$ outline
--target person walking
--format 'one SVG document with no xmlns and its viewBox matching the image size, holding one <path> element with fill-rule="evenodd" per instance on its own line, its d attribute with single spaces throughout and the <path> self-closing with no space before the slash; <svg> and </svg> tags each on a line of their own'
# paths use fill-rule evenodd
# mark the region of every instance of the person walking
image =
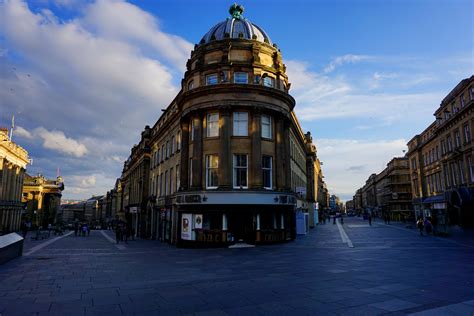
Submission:
<svg viewBox="0 0 474 316">
<path fill-rule="evenodd" d="M 334 215 L 333 219 L 333 223 L 335 226 L 336 222 L 336 215 Z"/>
<path fill-rule="evenodd" d="M 418 221 L 417 222 L 417 228 L 419 229 L 420 235 L 421 236 L 423 236 L 423 231 L 424 225 L 422 217 L 419 217 Z"/>
<path fill-rule="evenodd" d="M 117 245 L 122 238 L 121 233 L 122 231 L 121 226 L 118 222 L 118 225 L 117 223 L 115 227 L 116 243 L 117 243 Z"/>
<path fill-rule="evenodd" d="M 77 221 L 74 223 L 74 232 L 76 238 L 78 233 L 79 227 L 79 225 Z"/>
<path fill-rule="evenodd" d="M 428 217 L 426 219 L 425 217 L 424 226 L 425 230 L 428 236 L 429 235 L 430 235 L 432 231 L 432 224 Z"/>
<path fill-rule="evenodd" d="M 342 214 L 341 216 L 340 223 L 343 224 L 344 224 L 344 220 Z"/>
<path fill-rule="evenodd" d="M 368 217 L 369 225 L 372 226 L 372 216 L 370 212 L 368 215 Z"/>
<path fill-rule="evenodd" d="M 25 239 L 28 232 L 28 224 L 27 226 L 26 222 L 23 222 L 21 226 L 21 229 L 24 240 Z"/>
<path fill-rule="evenodd" d="M 51 236 L 52 224 L 50 223 L 49 222 L 47 226 L 48 232 L 48 238 Z"/>
<path fill-rule="evenodd" d="M 90 234 L 91 228 L 89 224 L 86 224 L 87 235 L 89 238 Z"/>
</svg>

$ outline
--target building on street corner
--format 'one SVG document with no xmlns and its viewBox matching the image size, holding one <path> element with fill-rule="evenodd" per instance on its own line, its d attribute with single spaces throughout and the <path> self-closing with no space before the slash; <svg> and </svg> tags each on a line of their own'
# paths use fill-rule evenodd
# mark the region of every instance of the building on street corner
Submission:
<svg viewBox="0 0 474 316">
<path fill-rule="evenodd" d="M 295 237 L 295 212 L 309 213 L 308 227 L 315 225 L 314 211 L 321 186 L 322 174 L 311 135 L 304 133 L 294 113 L 295 101 L 289 93 L 290 85 L 280 51 L 263 29 L 244 18 L 242 6 L 235 4 L 230 9 L 230 17 L 212 27 L 195 47 L 187 63 L 181 90 L 152 127 L 145 127 L 138 145 L 133 147 L 129 158 L 125 163 L 121 178 L 123 206 L 127 223 L 141 237 L 161 240 L 182 246 L 222 246 L 238 242 L 269 243 L 291 240 Z"/>
</svg>

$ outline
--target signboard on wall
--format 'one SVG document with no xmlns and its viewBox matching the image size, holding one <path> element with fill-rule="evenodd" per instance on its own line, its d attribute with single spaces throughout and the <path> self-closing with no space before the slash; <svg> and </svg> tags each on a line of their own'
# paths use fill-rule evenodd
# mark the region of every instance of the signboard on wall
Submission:
<svg viewBox="0 0 474 316">
<path fill-rule="evenodd" d="M 197 229 L 202 229 L 203 221 L 203 215 L 201 214 L 195 214 L 194 217 L 194 228 Z"/>
<path fill-rule="evenodd" d="M 192 214 L 184 213 L 181 218 L 181 239 L 186 240 L 191 240 L 192 238 Z"/>
</svg>

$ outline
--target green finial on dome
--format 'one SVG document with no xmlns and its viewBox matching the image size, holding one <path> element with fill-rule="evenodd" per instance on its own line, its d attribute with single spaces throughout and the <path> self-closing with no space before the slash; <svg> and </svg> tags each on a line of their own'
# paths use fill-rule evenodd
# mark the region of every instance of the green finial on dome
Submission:
<svg viewBox="0 0 474 316">
<path fill-rule="evenodd" d="M 229 12 L 233 18 L 237 19 L 241 19 L 243 18 L 242 15 L 244 11 L 244 7 L 243 6 L 236 3 L 235 3 L 229 8 Z"/>
</svg>

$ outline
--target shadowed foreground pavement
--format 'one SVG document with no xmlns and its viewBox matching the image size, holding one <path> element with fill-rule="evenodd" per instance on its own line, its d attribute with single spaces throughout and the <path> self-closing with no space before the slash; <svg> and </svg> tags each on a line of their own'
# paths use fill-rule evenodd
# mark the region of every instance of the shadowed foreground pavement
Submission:
<svg viewBox="0 0 474 316">
<path fill-rule="evenodd" d="M 23 257 L 0 266 L 0 315 L 7 315 L 151 315 L 185 314 L 208 315 L 380 315 L 402 315 L 414 313 L 418 315 L 474 315 L 474 239 L 466 235 L 456 238 L 421 237 L 414 231 L 397 224 L 388 226 L 379 222 L 370 227 L 360 218 L 346 218 L 343 228 L 354 248 L 349 248 L 347 239 L 342 236 L 337 225 L 329 224 L 318 226 L 308 235 L 286 244 L 236 249 L 179 249 L 156 241 L 138 240 L 117 246 L 103 235 L 114 238 L 112 232 L 92 231 L 90 237 L 66 236 L 41 248 L 36 247 L 46 241 L 27 241 Z"/>
</svg>

